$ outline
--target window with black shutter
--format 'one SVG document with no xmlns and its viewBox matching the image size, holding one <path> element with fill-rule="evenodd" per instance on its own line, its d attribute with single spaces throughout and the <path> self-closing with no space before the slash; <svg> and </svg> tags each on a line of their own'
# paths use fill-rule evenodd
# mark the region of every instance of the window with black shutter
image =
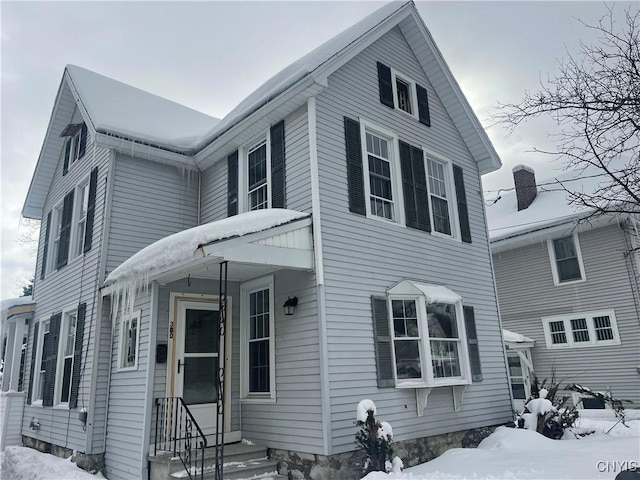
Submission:
<svg viewBox="0 0 640 480">
<path fill-rule="evenodd" d="M 461 241 L 468 243 L 472 243 L 469 219 L 463 172 L 462 168 L 456 165 L 453 165 L 453 172 L 457 203 L 458 216 L 460 227 Z"/>
<path fill-rule="evenodd" d="M 235 216 L 238 212 L 238 151 L 236 151 L 227 157 L 227 217 Z"/>
<path fill-rule="evenodd" d="M 472 377 L 472 382 L 480 382 L 483 380 L 481 367 L 480 356 L 478 341 L 475 318 L 474 308 L 470 306 L 464 306 L 463 308 L 465 325 L 467 337 L 467 341 L 469 353 L 469 358 Z"/>
<path fill-rule="evenodd" d="M 51 231 L 52 212 L 50 211 L 47 216 L 46 221 L 45 234 L 43 244 L 43 255 L 41 267 L 41 271 L 40 278 L 44 279 L 46 274 L 47 268 L 48 252 L 50 231 Z"/>
<path fill-rule="evenodd" d="M 44 341 L 43 366 L 44 371 L 42 393 L 43 406 L 52 406 L 54 402 L 54 398 L 56 378 L 56 373 L 59 341 L 60 325 L 62 317 L 62 313 L 58 313 L 53 315 L 50 320 L 48 338 Z"/>
<path fill-rule="evenodd" d="M 65 196 L 61 209 L 56 208 L 56 225 L 59 230 L 59 234 L 54 233 L 56 241 L 55 247 L 56 257 L 56 269 L 59 269 L 67 264 L 69 253 L 69 248 L 71 237 L 71 233 L 74 199 L 74 192 L 73 190 Z"/>
<path fill-rule="evenodd" d="M 88 136 L 88 130 L 85 122 L 67 125 L 60 136 L 66 138 L 64 150 L 63 176 L 67 174 L 70 166 L 85 155 Z"/>
<path fill-rule="evenodd" d="M 426 88 L 413 81 L 406 76 L 400 74 L 390 67 L 379 62 L 377 64 L 380 102 L 389 107 L 406 113 L 417 119 L 421 123 L 427 126 L 431 126 L 428 96 Z"/>
<path fill-rule="evenodd" d="M 86 315 L 86 302 L 79 305 L 77 313 L 77 322 L 75 336 L 73 359 L 73 364 L 71 386 L 69 402 L 69 408 L 76 408 L 79 392 L 81 367 L 84 327 Z"/>
<path fill-rule="evenodd" d="M 393 362 L 391 354 L 391 337 L 389 329 L 389 320 L 387 310 L 387 302 L 386 297 L 371 296 L 375 354 L 377 370 L 377 380 L 379 388 L 394 387 L 393 366 Z"/>
<path fill-rule="evenodd" d="M 400 141 L 399 146 L 402 175 L 406 224 L 409 227 L 418 229 L 429 232 L 431 231 L 429 215 L 429 206 L 428 195 L 425 172 L 423 151 L 419 148 L 410 145 L 404 142 Z"/>
<path fill-rule="evenodd" d="M 284 121 L 281 121 L 271 127 L 270 131 L 271 151 L 271 190 L 272 194 L 271 199 L 271 208 L 285 208 L 286 203 L 285 192 L 285 134 Z"/>
<path fill-rule="evenodd" d="M 362 152 L 360 132 L 360 125 L 358 121 L 344 116 L 345 141 L 347 168 L 347 177 L 349 205 L 349 209 L 352 213 L 356 213 L 362 215 L 366 215 L 365 195 L 363 175 L 363 167 Z"/>
<path fill-rule="evenodd" d="M 95 167 L 91 172 L 89 184 L 87 207 L 85 215 L 86 219 L 84 226 L 83 246 L 82 250 L 83 254 L 91 250 L 92 245 L 94 221 L 97 189 L 98 167 Z"/>
</svg>

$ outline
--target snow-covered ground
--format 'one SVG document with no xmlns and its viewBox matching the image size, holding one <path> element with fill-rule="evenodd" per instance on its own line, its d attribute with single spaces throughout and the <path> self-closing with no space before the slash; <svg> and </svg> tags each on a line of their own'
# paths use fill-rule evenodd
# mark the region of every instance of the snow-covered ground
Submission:
<svg viewBox="0 0 640 480">
<path fill-rule="evenodd" d="M 410 468 L 396 474 L 372 473 L 366 476 L 365 480 L 446 480 L 471 479 L 475 480 L 492 479 L 612 479 L 624 468 L 640 468 L 640 410 L 627 410 L 629 429 L 618 423 L 609 433 L 605 434 L 617 421 L 610 410 L 582 411 L 578 427 L 595 430 L 599 432 L 580 439 L 562 440 L 551 440 L 529 430 L 500 427 L 476 449 L 452 449 L 432 461 Z M 87 480 L 104 479 L 101 475 L 92 475 L 78 468 L 70 461 L 22 447 L 8 447 L 0 457 L 2 464 L 0 478 L 9 480 Z"/>
<path fill-rule="evenodd" d="M 436 480 L 471 479 L 475 480 L 492 479 L 613 479 L 623 469 L 640 468 L 640 410 L 627 410 L 628 428 L 618 423 L 609 433 L 605 434 L 617 421 L 611 410 L 583 410 L 578 425 L 580 429 L 595 429 L 597 433 L 579 439 L 551 440 L 531 430 L 500 427 L 475 449 L 451 449 L 432 461 L 406 469 L 402 473 L 390 474 L 373 472 L 363 478 L 367 480 L 414 480 L 425 479 Z"/>
</svg>

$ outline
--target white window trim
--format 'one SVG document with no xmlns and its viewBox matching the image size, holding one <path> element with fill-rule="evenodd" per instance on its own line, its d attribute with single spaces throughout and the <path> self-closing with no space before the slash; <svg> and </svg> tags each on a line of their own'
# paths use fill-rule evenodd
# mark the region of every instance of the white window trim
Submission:
<svg viewBox="0 0 640 480">
<path fill-rule="evenodd" d="M 67 334 L 67 325 L 69 316 L 75 313 L 76 317 L 76 331 L 74 335 L 74 341 L 77 334 L 77 317 L 78 311 L 77 304 L 64 308 L 61 315 L 60 326 L 58 337 L 58 348 L 56 362 L 56 374 L 54 392 L 54 397 L 53 406 L 63 406 L 68 408 L 68 402 L 60 402 L 60 396 L 62 392 L 62 382 L 64 374 L 63 370 L 64 364 L 64 351 L 66 347 Z M 73 371 L 74 355 L 72 355 L 72 363 L 70 383 L 69 397 L 71 396 L 71 392 L 73 380 Z"/>
<path fill-rule="evenodd" d="M 567 349 L 597 347 L 613 345 L 617 345 L 621 344 L 614 309 L 607 309 L 597 311 L 579 312 L 568 314 L 541 317 L 544 331 L 546 345 L 548 349 Z M 608 316 L 610 320 L 613 336 L 613 340 L 597 340 L 593 318 L 600 316 Z M 586 318 L 589 335 L 589 342 L 574 342 L 573 337 L 573 332 L 571 328 L 571 319 Z M 561 320 L 564 324 L 565 334 L 568 343 L 560 344 L 553 344 L 549 324 L 552 322 L 560 322 Z"/>
<path fill-rule="evenodd" d="M 390 67 L 391 71 L 392 85 L 393 93 L 394 109 L 415 119 L 419 119 L 418 108 L 417 95 L 416 82 L 412 80 L 409 76 L 402 74 L 392 67 Z M 411 100 L 411 105 L 412 113 L 407 112 L 399 108 L 399 104 L 397 92 L 397 77 L 399 77 L 401 81 L 409 85 Z"/>
<path fill-rule="evenodd" d="M 243 146 L 239 148 L 238 175 L 238 213 L 249 212 L 248 185 L 248 155 L 250 150 L 264 142 L 266 146 L 267 192 L 267 208 L 271 208 L 272 204 L 271 185 L 272 187 L 271 168 L 271 143 L 270 128 L 268 128 L 265 133 L 261 134 Z"/>
<path fill-rule="evenodd" d="M 275 340 L 275 316 L 274 293 L 274 279 L 272 275 L 241 283 L 240 292 L 240 398 L 242 403 L 275 403 L 276 399 L 276 385 Z M 247 347 L 249 334 L 248 327 L 248 322 L 249 310 L 248 306 L 250 293 L 261 290 L 269 288 L 269 317 L 270 391 L 267 393 L 249 393 L 249 374 L 248 370 L 249 362 L 249 350 Z"/>
<path fill-rule="evenodd" d="M 547 240 L 548 253 L 551 265 L 554 284 L 556 286 L 568 285 L 586 282 L 586 275 L 583 262 L 579 240 L 577 232 L 574 232 L 571 236 L 573 239 L 576 250 L 577 258 L 581 275 L 581 279 L 560 282 L 559 275 L 553 242 L 558 239 L 569 237 L 567 236 L 555 237 Z"/>
<path fill-rule="evenodd" d="M 38 399 L 38 392 L 41 388 L 40 381 L 40 367 L 42 362 L 44 342 L 44 330 L 43 326 L 45 322 L 50 321 L 52 315 L 41 317 L 38 321 L 39 326 L 38 331 L 38 339 L 34 338 L 34 344 L 31 348 L 37 348 L 36 352 L 35 361 L 33 368 L 33 373 L 34 377 L 31 382 L 32 391 L 31 392 L 31 396 L 32 406 L 43 406 L 43 399 Z"/>
<path fill-rule="evenodd" d="M 120 331 L 118 344 L 118 366 L 117 371 L 119 372 L 134 371 L 138 369 L 139 356 L 140 352 L 139 345 L 140 345 L 141 317 L 141 311 L 139 310 L 134 312 L 126 317 L 122 317 L 120 324 Z M 136 348 L 134 365 L 123 367 L 123 361 L 125 354 L 126 343 L 125 340 L 125 326 L 129 324 L 134 319 L 138 320 L 137 321 Z"/>
<path fill-rule="evenodd" d="M 400 165 L 398 136 L 393 132 L 370 122 L 363 118 L 359 118 L 360 126 L 360 135 L 363 166 L 363 172 L 365 199 L 366 217 L 389 224 L 394 225 L 406 226 Z M 390 161 L 390 168 L 395 220 L 391 220 L 372 214 L 371 209 L 369 174 L 369 163 L 366 145 L 366 131 L 386 138 L 389 142 L 391 158 Z"/>
<path fill-rule="evenodd" d="M 396 388 L 427 388 L 448 386 L 467 385 L 472 383 L 471 371 L 463 309 L 461 299 L 453 304 L 455 305 L 459 343 L 459 356 L 461 376 L 457 377 L 437 378 L 433 377 L 432 358 L 430 343 L 430 338 L 428 332 L 426 306 L 426 296 L 422 294 L 402 293 L 404 282 L 389 290 L 387 296 L 387 304 L 388 318 L 390 331 L 394 381 Z M 420 340 L 419 347 L 422 378 L 418 379 L 397 379 L 397 373 L 395 347 L 395 332 L 393 322 L 392 300 L 412 300 L 416 302 Z M 401 291 L 396 294 L 393 290 L 397 287 Z"/>
<path fill-rule="evenodd" d="M 79 196 L 85 186 L 87 190 L 87 200 L 89 195 L 89 188 L 90 178 L 86 177 L 83 181 L 79 182 L 75 188 L 72 226 L 71 233 L 72 237 L 70 241 L 70 250 L 69 254 L 71 258 L 76 258 L 83 255 L 84 241 L 85 236 L 83 232 L 82 239 L 78 239 L 79 231 L 79 223 L 81 219 L 82 207 L 83 199 Z M 86 214 L 85 219 L 84 229 L 86 232 Z"/>
<path fill-rule="evenodd" d="M 435 153 L 427 148 L 423 147 L 425 175 L 426 179 L 429 209 L 429 216 L 431 228 L 431 234 L 438 237 L 453 239 L 461 242 L 461 238 L 457 207 L 457 199 L 453 177 L 453 163 L 442 156 Z M 429 181 L 428 160 L 430 159 L 439 163 L 444 164 L 446 175 L 445 183 L 449 197 L 447 198 L 449 211 L 451 231 L 451 235 L 444 234 L 435 230 L 433 215 L 433 203 L 431 200 L 431 190 Z"/>
</svg>

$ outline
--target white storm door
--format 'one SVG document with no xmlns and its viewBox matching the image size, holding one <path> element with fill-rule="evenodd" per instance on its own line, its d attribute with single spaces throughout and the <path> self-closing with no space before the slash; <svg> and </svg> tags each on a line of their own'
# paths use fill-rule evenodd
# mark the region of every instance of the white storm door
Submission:
<svg viewBox="0 0 640 480">
<path fill-rule="evenodd" d="M 182 397 L 200 427 L 205 435 L 211 435 L 216 433 L 219 364 L 219 359 L 223 357 L 219 343 L 219 308 L 217 303 L 194 302 L 180 301 L 178 305 L 178 329 L 176 341 L 175 374 L 175 395 Z"/>
</svg>

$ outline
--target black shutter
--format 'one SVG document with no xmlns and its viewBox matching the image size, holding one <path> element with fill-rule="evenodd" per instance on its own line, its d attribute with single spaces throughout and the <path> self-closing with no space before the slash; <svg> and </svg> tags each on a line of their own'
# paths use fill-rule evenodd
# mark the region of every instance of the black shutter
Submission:
<svg viewBox="0 0 640 480">
<path fill-rule="evenodd" d="M 391 351 L 391 338 L 389 328 L 389 321 L 387 311 L 387 302 L 385 297 L 381 297 L 371 296 L 372 305 L 372 309 L 375 353 L 376 359 L 378 388 L 394 387 L 393 366 Z"/>
<path fill-rule="evenodd" d="M 91 172 L 89 185 L 88 204 L 86 216 L 84 242 L 83 253 L 90 251 L 92 247 L 93 230 L 97 187 L 98 167 L 95 167 Z"/>
<path fill-rule="evenodd" d="M 456 165 L 453 165 L 454 182 L 455 186 L 459 221 L 460 225 L 461 238 L 463 242 L 472 243 L 472 241 L 468 213 L 468 209 L 464 184 L 463 172 L 462 168 Z"/>
<path fill-rule="evenodd" d="M 423 87 L 417 84 L 416 83 L 417 99 L 418 107 L 419 121 L 427 126 L 431 127 L 430 116 L 427 90 Z"/>
<path fill-rule="evenodd" d="M 58 269 L 66 265 L 68 261 L 69 248 L 71 231 L 73 214 L 74 189 L 65 196 L 63 204 L 62 215 L 61 229 L 57 255 L 56 264 L 56 268 Z"/>
<path fill-rule="evenodd" d="M 28 404 L 32 404 L 33 386 L 34 370 L 36 358 L 36 354 L 38 345 L 39 322 L 34 323 L 34 324 L 31 361 L 29 381 L 28 396 L 26 402 Z"/>
<path fill-rule="evenodd" d="M 60 329 L 62 314 L 58 313 L 51 316 L 48 339 L 45 345 L 44 358 L 45 373 L 44 378 L 43 401 L 43 406 L 52 406 L 54 398 L 58 349 Z"/>
<path fill-rule="evenodd" d="M 379 62 L 377 62 L 380 102 L 394 109 L 393 89 L 391 73 L 391 68 Z"/>
<path fill-rule="evenodd" d="M 63 176 L 67 174 L 68 172 L 69 165 L 72 140 L 71 138 L 68 138 L 65 144 L 64 162 L 63 167 L 63 173 L 62 171 Z"/>
<path fill-rule="evenodd" d="M 79 154 L 77 156 L 78 160 L 84 156 L 86 150 L 87 138 L 87 129 L 86 124 L 87 123 L 83 122 L 81 127 L 80 138 Z"/>
<path fill-rule="evenodd" d="M 365 196 L 363 174 L 363 164 L 359 122 L 344 116 L 345 140 L 347 163 L 347 174 L 349 205 L 349 211 L 362 215 L 366 215 Z"/>
<path fill-rule="evenodd" d="M 469 356 L 472 378 L 472 382 L 480 382 L 483 380 L 481 368 L 479 349 L 475 320 L 474 308 L 470 306 L 463 306 Z"/>
<path fill-rule="evenodd" d="M 400 141 L 400 158 L 402 175 L 406 222 L 406 226 L 429 232 L 431 231 L 430 227 L 428 199 L 423 153 L 422 150 Z"/>
<path fill-rule="evenodd" d="M 238 212 L 238 151 L 236 151 L 228 156 L 227 163 L 227 217 L 235 216 Z"/>
<path fill-rule="evenodd" d="M 80 380 L 81 362 L 83 342 L 84 327 L 86 314 L 86 303 L 82 303 L 78 307 L 74 351 L 73 367 L 70 398 L 69 401 L 69 408 L 76 408 L 78 399 Z"/>
<path fill-rule="evenodd" d="M 284 121 L 281 121 L 271 127 L 270 133 L 271 151 L 271 195 L 272 193 L 271 204 L 271 208 L 285 208 L 286 202 L 285 167 L 285 138 Z"/>
<path fill-rule="evenodd" d="M 45 236 L 43 246 L 43 256 L 41 268 L 40 279 L 44 279 L 46 274 L 47 261 L 48 251 L 48 247 L 51 225 L 52 212 L 49 212 L 47 216 L 45 231 Z"/>
</svg>

